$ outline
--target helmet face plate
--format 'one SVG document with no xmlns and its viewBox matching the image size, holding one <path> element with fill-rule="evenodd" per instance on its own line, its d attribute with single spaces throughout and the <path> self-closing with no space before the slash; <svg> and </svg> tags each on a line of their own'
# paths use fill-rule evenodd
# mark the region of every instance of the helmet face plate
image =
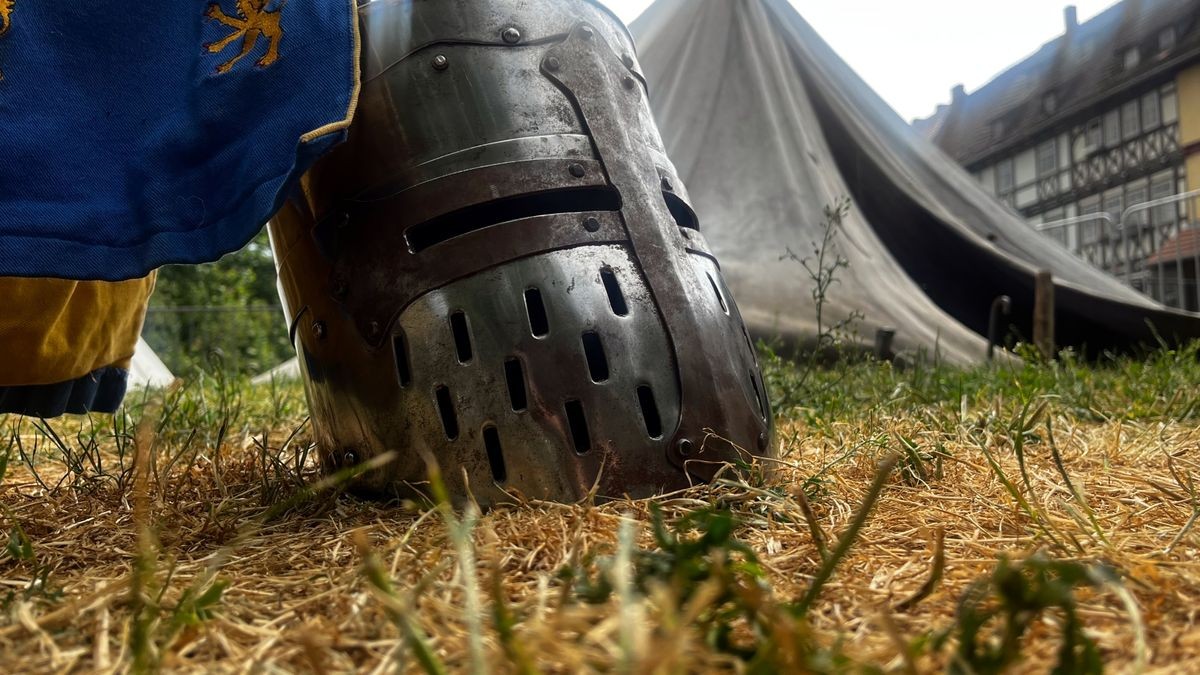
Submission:
<svg viewBox="0 0 1200 675">
<path fill-rule="evenodd" d="M 396 459 L 355 479 L 362 488 L 377 492 L 421 484 L 428 475 L 426 459 L 438 461 L 452 496 L 493 503 L 514 494 L 572 502 L 594 491 L 601 497 L 650 496 L 711 479 L 721 467 L 771 453 L 772 421 L 753 347 L 654 125 L 628 33 L 610 14 L 583 0 L 539 0 L 531 2 L 466 3 L 506 8 L 494 43 L 483 45 L 446 34 L 383 69 L 368 66 L 358 114 L 346 145 L 331 153 L 306 177 L 304 198 L 291 202 L 272 224 L 285 307 L 292 318 L 318 441 L 331 469 L 393 451 Z M 413 20 L 395 12 L 455 11 L 445 3 L 368 4 L 363 10 L 365 37 L 389 36 L 388 22 Z M 543 39 L 512 44 L 506 26 L 536 26 Z M 371 58 L 397 50 L 363 44 Z M 484 27 L 458 25 L 467 35 L 487 32 Z"/>
</svg>

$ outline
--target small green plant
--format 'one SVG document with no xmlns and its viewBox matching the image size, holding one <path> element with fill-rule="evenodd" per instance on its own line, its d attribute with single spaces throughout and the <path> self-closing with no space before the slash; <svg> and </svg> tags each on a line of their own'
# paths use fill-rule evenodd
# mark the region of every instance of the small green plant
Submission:
<svg viewBox="0 0 1200 675">
<path fill-rule="evenodd" d="M 991 675 L 1003 672 L 1021 658 L 1023 640 L 1031 627 L 1049 613 L 1057 613 L 1061 621 L 1060 645 L 1054 673 L 1065 675 L 1098 675 L 1104 671 L 1101 654 L 1094 640 L 1087 635 L 1077 609 L 1076 591 L 1086 588 L 1096 589 L 1121 583 L 1119 577 L 1113 569 L 1104 565 L 1053 560 L 1041 552 L 1023 561 L 1015 563 L 1003 557 L 990 577 L 976 581 L 961 598 L 955 618 L 955 624 L 936 639 L 932 646 L 941 650 L 952 636 L 957 645 L 948 670 L 953 675 Z"/>
<path fill-rule="evenodd" d="M 650 503 L 650 520 L 655 546 L 651 549 L 635 549 L 627 531 L 617 554 L 565 566 L 558 574 L 580 601 L 597 604 L 617 600 L 624 611 L 639 598 L 652 597 L 656 589 L 664 589 L 681 612 L 689 615 L 692 625 L 715 650 L 743 661 L 746 673 L 800 672 L 840 672 L 851 664 L 837 646 L 825 647 L 813 640 L 806 616 L 858 538 L 900 457 L 893 455 L 882 462 L 859 508 L 831 551 L 824 555 L 809 587 L 800 599 L 791 603 L 777 598 L 755 551 L 735 536 L 740 524 L 732 512 L 719 507 L 700 508 L 669 524 L 658 505 Z"/>
<path fill-rule="evenodd" d="M 850 212 L 851 200 L 844 197 L 834 204 L 825 206 L 821 226 L 820 240 L 811 242 L 812 252 L 808 255 L 802 255 L 789 248 L 779 260 L 790 260 L 800 265 L 811 284 L 810 295 L 813 306 L 816 336 L 803 348 L 808 351 L 798 372 L 792 368 L 782 367 L 785 361 L 778 354 L 778 343 L 759 343 L 759 349 L 764 356 L 768 390 L 773 392 L 780 406 L 789 407 L 803 403 L 811 394 L 810 380 L 822 364 L 845 361 L 846 347 L 857 338 L 857 325 L 866 317 L 856 310 L 841 318 L 831 319 L 829 312 L 830 293 L 834 286 L 840 283 L 839 273 L 850 266 L 849 260 L 839 253 L 838 244 L 844 220 Z"/>
<path fill-rule="evenodd" d="M 845 218 L 850 212 L 851 202 L 849 198 L 843 198 L 834 204 L 825 206 L 821 226 L 821 239 L 811 243 L 812 255 L 801 256 L 789 248 L 781 259 L 789 259 L 801 265 L 812 283 L 810 294 L 813 304 L 817 334 L 813 352 L 816 359 L 828 351 L 835 351 L 848 339 L 854 337 L 854 326 L 865 317 L 857 310 L 845 317 L 831 321 L 827 314 L 830 290 L 839 282 L 839 271 L 849 267 L 849 260 L 840 254 L 837 243 Z"/>
</svg>

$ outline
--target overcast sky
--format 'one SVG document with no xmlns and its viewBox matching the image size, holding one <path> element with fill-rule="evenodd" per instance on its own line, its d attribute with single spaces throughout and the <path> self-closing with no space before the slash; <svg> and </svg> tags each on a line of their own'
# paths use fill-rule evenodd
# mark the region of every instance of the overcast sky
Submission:
<svg viewBox="0 0 1200 675">
<path fill-rule="evenodd" d="M 938 103 L 949 103 L 951 87 L 961 82 L 971 92 L 1064 31 L 1063 9 L 1067 2 L 1042 0 L 791 0 L 802 15 L 875 90 L 881 94 L 906 120 L 930 115 Z M 653 0 L 603 0 L 627 22 L 632 22 Z M 1075 0 L 1081 23 L 1116 3 L 1112 0 Z"/>
</svg>

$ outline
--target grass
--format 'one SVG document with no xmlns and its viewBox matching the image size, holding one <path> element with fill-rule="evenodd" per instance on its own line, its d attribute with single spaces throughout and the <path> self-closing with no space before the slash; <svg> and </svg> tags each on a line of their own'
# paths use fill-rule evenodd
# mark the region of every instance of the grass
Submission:
<svg viewBox="0 0 1200 675">
<path fill-rule="evenodd" d="M 362 502 L 340 492 L 347 475 L 319 476 L 299 385 L 257 387 L 220 377 L 201 377 L 169 391 L 134 395 L 119 415 L 57 420 L 0 419 L 0 671 L 9 672 L 159 671 L 406 672 L 954 672 L 1184 672 L 1200 668 L 1195 608 L 1200 597 L 1197 522 L 1200 512 L 1200 367 L 1196 346 L 1087 365 L 1071 358 L 962 369 L 927 362 L 902 369 L 867 361 L 806 373 L 765 349 L 766 376 L 776 399 L 782 457 L 751 472 L 654 500 L 559 505 L 536 502 L 458 513 L 436 498 L 431 504 Z"/>
</svg>

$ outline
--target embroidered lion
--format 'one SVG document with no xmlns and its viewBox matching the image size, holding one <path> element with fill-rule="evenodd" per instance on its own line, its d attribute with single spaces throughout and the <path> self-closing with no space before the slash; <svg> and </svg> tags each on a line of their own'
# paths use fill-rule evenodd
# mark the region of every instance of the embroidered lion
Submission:
<svg viewBox="0 0 1200 675">
<path fill-rule="evenodd" d="M 281 24 L 282 3 L 274 10 L 267 10 L 268 0 L 236 0 L 237 9 L 236 16 L 228 16 L 217 2 L 210 4 L 206 11 L 206 16 L 232 29 L 230 34 L 218 41 L 205 45 L 208 52 L 216 54 L 238 40 L 243 41 L 240 53 L 217 67 L 217 73 L 226 73 L 239 61 L 253 51 L 260 36 L 268 40 L 267 53 L 258 60 L 256 66 L 265 68 L 276 62 L 279 57 L 279 48 L 283 35 Z M 12 0 L 0 0 L 1 5 Z"/>
<path fill-rule="evenodd" d="M 14 8 L 15 0 L 0 0 L 0 37 L 7 33 L 11 25 L 11 17 Z"/>
</svg>

